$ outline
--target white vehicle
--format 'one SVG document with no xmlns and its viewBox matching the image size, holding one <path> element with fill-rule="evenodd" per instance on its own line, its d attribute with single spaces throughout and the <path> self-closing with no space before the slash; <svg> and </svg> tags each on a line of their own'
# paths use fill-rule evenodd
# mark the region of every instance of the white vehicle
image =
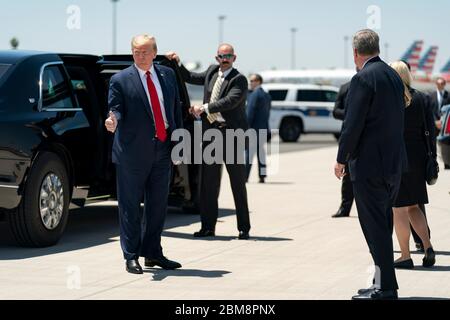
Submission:
<svg viewBox="0 0 450 320">
<path fill-rule="evenodd" d="M 339 90 L 337 87 L 311 84 L 289 84 L 272 83 L 263 85 L 264 90 L 269 93 L 272 99 L 272 105 L 269 124 L 271 129 L 279 129 L 279 134 L 282 141 L 289 142 L 294 142 L 298 140 L 301 134 L 314 133 L 321 133 L 334 134 L 337 139 L 341 131 L 342 121 L 334 119 L 333 114 L 333 110 L 337 94 Z"/>
<path fill-rule="evenodd" d="M 273 70 L 260 72 L 265 84 L 274 83 L 308 84 L 326 85 L 339 87 L 350 80 L 357 72 L 353 69 L 309 69 L 305 70 Z"/>
</svg>

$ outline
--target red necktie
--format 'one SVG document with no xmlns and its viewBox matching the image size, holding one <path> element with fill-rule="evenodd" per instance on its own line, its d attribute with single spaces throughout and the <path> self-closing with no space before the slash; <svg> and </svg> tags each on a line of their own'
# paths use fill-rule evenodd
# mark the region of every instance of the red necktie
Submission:
<svg viewBox="0 0 450 320">
<path fill-rule="evenodd" d="M 159 140 L 163 142 L 167 139 L 167 135 L 164 120 L 162 114 L 161 107 L 158 96 L 156 88 L 150 76 L 150 72 L 147 70 L 146 75 L 147 85 L 150 96 L 151 106 L 153 113 L 156 129 L 156 135 Z"/>
</svg>

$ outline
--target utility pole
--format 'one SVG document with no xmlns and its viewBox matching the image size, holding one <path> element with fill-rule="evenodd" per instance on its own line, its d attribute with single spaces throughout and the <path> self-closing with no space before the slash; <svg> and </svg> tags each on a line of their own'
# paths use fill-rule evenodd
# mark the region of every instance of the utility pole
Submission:
<svg viewBox="0 0 450 320">
<path fill-rule="evenodd" d="M 226 18 L 226 16 L 224 15 L 220 15 L 218 16 L 219 24 L 219 45 L 223 43 L 224 39 L 224 21 Z"/>
<path fill-rule="evenodd" d="M 296 69 L 296 33 L 298 30 L 298 29 L 294 27 L 290 29 L 291 33 L 291 51 L 292 49 L 291 56 L 291 69 L 294 70 Z"/>
<path fill-rule="evenodd" d="M 112 53 L 115 54 L 117 53 L 117 48 L 116 44 L 117 38 L 117 2 L 120 0 L 111 0 L 113 5 L 113 9 L 112 26 L 112 38 L 113 36 L 112 43 L 113 43 L 112 48 Z"/>
<path fill-rule="evenodd" d="M 348 69 L 348 47 L 349 36 L 344 36 L 344 68 L 347 69 Z"/>
</svg>

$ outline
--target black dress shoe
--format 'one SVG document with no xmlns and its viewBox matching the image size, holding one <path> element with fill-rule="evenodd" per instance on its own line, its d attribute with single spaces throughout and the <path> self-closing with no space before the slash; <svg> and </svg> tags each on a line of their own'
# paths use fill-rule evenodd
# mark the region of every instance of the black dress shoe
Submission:
<svg viewBox="0 0 450 320">
<path fill-rule="evenodd" d="M 145 266 L 147 267 L 151 267 L 158 266 L 164 269 L 169 270 L 177 269 L 182 267 L 182 266 L 179 262 L 172 261 L 163 256 L 164 257 L 149 259 L 151 258 L 145 258 Z"/>
<path fill-rule="evenodd" d="M 249 232 L 240 231 L 239 234 L 238 239 L 243 240 L 248 240 L 250 238 L 249 233 Z"/>
<path fill-rule="evenodd" d="M 341 207 L 340 207 L 338 211 L 333 216 L 332 214 L 332 218 L 336 218 L 349 217 L 350 214 L 350 210 L 345 209 Z"/>
<path fill-rule="evenodd" d="M 394 262 L 394 268 L 399 269 L 414 269 L 414 264 L 412 259 L 406 259 L 408 260 L 398 261 Z"/>
<path fill-rule="evenodd" d="M 431 247 L 427 249 L 425 255 L 423 259 L 423 267 L 427 267 L 428 268 L 434 266 L 435 262 L 435 253 L 432 247 Z"/>
<path fill-rule="evenodd" d="M 198 238 L 201 237 L 206 237 L 215 236 L 215 232 L 214 230 L 210 230 L 202 229 L 197 232 L 195 232 L 193 236 Z"/>
<path fill-rule="evenodd" d="M 357 295 L 364 295 L 369 293 L 370 292 L 377 290 L 378 288 L 374 286 L 371 286 L 371 287 L 364 289 L 359 289 L 357 293 L 359 294 Z"/>
<path fill-rule="evenodd" d="M 142 268 L 139 263 L 137 259 L 133 259 L 135 260 L 127 260 L 126 263 L 126 271 L 133 274 L 143 274 L 143 272 Z"/>
<path fill-rule="evenodd" d="M 375 290 L 369 292 L 365 294 L 360 294 L 352 297 L 352 300 L 397 300 L 398 298 L 397 290 L 388 290 L 384 291 L 379 289 L 375 289 Z"/>
</svg>

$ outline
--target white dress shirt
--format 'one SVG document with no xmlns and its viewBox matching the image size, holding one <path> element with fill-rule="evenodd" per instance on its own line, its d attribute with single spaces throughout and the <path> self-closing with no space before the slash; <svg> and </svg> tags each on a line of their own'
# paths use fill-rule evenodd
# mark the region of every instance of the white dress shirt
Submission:
<svg viewBox="0 0 450 320">
<path fill-rule="evenodd" d="M 441 106 L 442 108 L 443 96 L 444 92 L 442 92 L 437 89 L 436 92 L 437 90 L 437 99 L 439 110 L 440 111 Z"/>
<path fill-rule="evenodd" d="M 164 105 L 164 99 L 162 89 L 155 69 L 153 65 L 152 65 L 149 71 L 150 71 L 150 76 L 156 88 L 157 93 L 160 104 L 163 119 L 165 124 L 165 125 L 166 130 L 169 126 L 166 115 Z M 149 102 L 149 103 L 151 107 L 150 93 L 149 92 L 147 84 L 147 80 L 146 71 L 145 71 L 141 69 L 135 64 L 135 66 L 138 70 L 141 81 Z M 152 112 L 153 115 L 153 111 L 152 107 L 150 108 Z"/>
</svg>

